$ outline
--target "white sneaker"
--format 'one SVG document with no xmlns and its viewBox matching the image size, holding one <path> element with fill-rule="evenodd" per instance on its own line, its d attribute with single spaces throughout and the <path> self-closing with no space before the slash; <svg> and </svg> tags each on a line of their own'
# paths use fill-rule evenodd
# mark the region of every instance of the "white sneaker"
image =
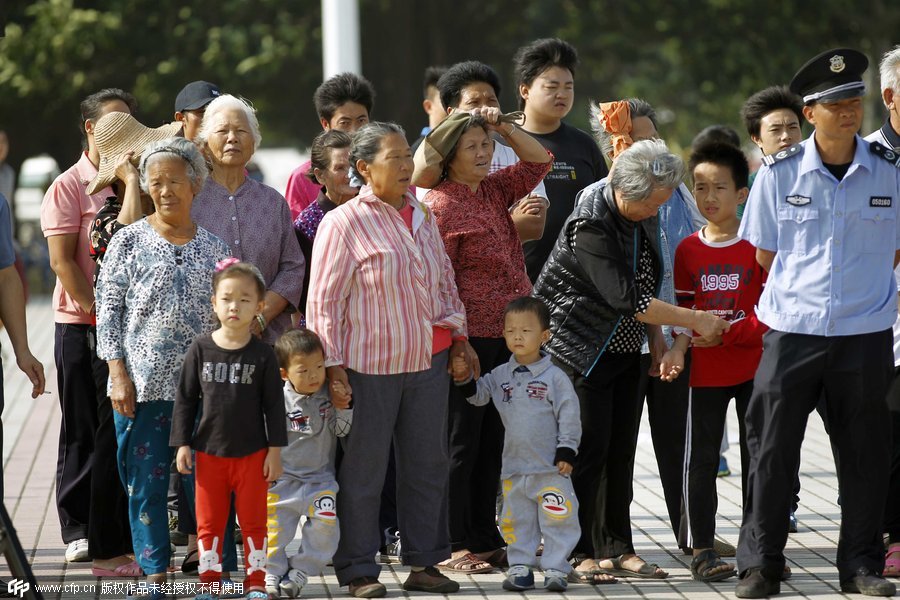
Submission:
<svg viewBox="0 0 900 600">
<path fill-rule="evenodd" d="M 267 573 L 265 577 L 265 589 L 270 598 L 277 598 L 281 596 L 279 588 L 280 578 L 277 574 L 271 573 Z"/>
<path fill-rule="evenodd" d="M 306 585 L 308 578 L 304 573 L 296 569 L 291 568 L 288 572 L 284 579 L 281 581 L 280 586 L 281 595 L 291 598 L 298 598 L 302 589 Z"/>
<path fill-rule="evenodd" d="M 68 544 L 65 554 L 65 558 L 67 562 L 86 562 L 91 561 L 88 550 L 88 539 L 82 538 L 74 541 Z"/>
</svg>

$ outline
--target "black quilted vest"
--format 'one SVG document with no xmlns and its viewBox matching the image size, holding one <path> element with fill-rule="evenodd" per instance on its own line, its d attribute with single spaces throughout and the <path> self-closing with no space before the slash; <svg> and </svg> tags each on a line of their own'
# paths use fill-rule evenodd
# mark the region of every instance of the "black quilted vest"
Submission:
<svg viewBox="0 0 900 600">
<path fill-rule="evenodd" d="M 605 299 L 593 283 L 576 257 L 573 242 L 579 229 L 586 223 L 593 223 L 608 234 L 610 243 L 619 245 L 629 266 L 636 271 L 640 227 L 648 237 L 654 252 L 659 257 L 658 224 L 656 216 L 637 223 L 629 221 L 620 216 L 610 185 L 596 187 L 589 195 L 583 195 L 563 227 L 554 248 L 534 286 L 534 296 L 544 301 L 550 310 L 552 338 L 545 347 L 553 357 L 584 375 L 588 375 L 604 351 L 622 317 Z"/>
</svg>

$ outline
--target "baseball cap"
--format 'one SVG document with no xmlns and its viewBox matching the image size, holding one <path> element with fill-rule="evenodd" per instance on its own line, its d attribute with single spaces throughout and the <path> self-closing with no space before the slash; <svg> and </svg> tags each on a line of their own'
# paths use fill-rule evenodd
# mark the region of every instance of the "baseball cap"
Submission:
<svg viewBox="0 0 900 600">
<path fill-rule="evenodd" d="M 182 112 L 186 110 L 195 110 L 203 108 L 221 94 L 219 87 L 212 83 L 204 81 L 195 81 L 186 85 L 178 94 L 175 101 L 175 112 Z"/>
</svg>

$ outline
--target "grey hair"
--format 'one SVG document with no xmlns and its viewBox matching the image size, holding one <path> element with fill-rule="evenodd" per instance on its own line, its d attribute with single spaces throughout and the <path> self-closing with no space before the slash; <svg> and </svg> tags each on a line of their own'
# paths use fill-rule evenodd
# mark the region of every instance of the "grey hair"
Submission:
<svg viewBox="0 0 900 600">
<path fill-rule="evenodd" d="M 612 134 L 606 131 L 600 123 L 601 111 L 597 102 L 590 102 L 590 119 L 591 127 L 597 141 L 600 146 L 604 157 L 610 157 L 613 152 Z M 658 129 L 658 125 L 656 111 L 650 103 L 640 98 L 630 98 L 626 100 L 629 106 L 630 114 L 632 120 L 639 117 L 646 117 L 650 119 L 656 129 Z"/>
<path fill-rule="evenodd" d="M 208 171 L 205 160 L 197 147 L 193 142 L 181 137 L 174 137 L 152 142 L 144 147 L 139 164 L 140 180 L 140 187 L 144 192 L 149 194 L 149 183 L 147 179 L 147 173 L 151 165 L 163 158 L 183 160 L 186 164 L 186 169 L 194 190 L 201 189 L 208 175 Z"/>
<path fill-rule="evenodd" d="M 643 140 L 634 144 L 618 156 L 609 177 L 609 183 L 625 202 L 646 200 L 656 190 L 661 188 L 674 189 L 680 185 L 686 174 L 686 170 L 682 159 L 669 151 L 663 140 Z"/>
<path fill-rule="evenodd" d="M 259 148 L 262 139 L 256 114 L 256 110 L 248 100 L 228 94 L 223 94 L 210 102 L 206 107 L 197 138 L 197 142 L 202 145 L 206 143 L 211 132 L 213 119 L 218 113 L 230 110 L 239 110 L 245 113 L 254 141 L 254 151 Z"/>
<path fill-rule="evenodd" d="M 399 134 L 405 138 L 405 130 L 399 125 L 392 122 L 384 122 L 372 121 L 362 127 L 354 133 L 351 141 L 349 157 L 351 175 L 361 181 L 365 181 L 355 166 L 358 160 L 362 160 L 368 163 L 372 162 L 380 149 L 383 138 L 392 134 Z"/>
<path fill-rule="evenodd" d="M 886 89 L 892 89 L 895 94 L 900 94 L 900 44 L 891 50 L 885 53 L 879 66 L 882 93 Z"/>
</svg>

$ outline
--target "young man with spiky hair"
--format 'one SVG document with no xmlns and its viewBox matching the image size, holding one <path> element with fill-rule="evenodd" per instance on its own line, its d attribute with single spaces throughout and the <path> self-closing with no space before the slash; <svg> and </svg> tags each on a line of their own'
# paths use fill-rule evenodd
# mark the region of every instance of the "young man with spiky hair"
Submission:
<svg viewBox="0 0 900 600">
<path fill-rule="evenodd" d="M 561 121 L 572 109 L 574 101 L 574 78 L 578 57 L 575 48 L 563 40 L 552 38 L 537 40 L 517 51 L 514 60 L 519 106 L 527 115 L 523 128 L 554 154 L 553 168 L 543 181 L 550 203 L 542 237 L 524 245 L 527 272 L 532 281 L 536 280 L 566 219 L 573 210 L 578 191 L 608 175 L 607 166 L 597 145 L 590 135 Z"/>
</svg>

